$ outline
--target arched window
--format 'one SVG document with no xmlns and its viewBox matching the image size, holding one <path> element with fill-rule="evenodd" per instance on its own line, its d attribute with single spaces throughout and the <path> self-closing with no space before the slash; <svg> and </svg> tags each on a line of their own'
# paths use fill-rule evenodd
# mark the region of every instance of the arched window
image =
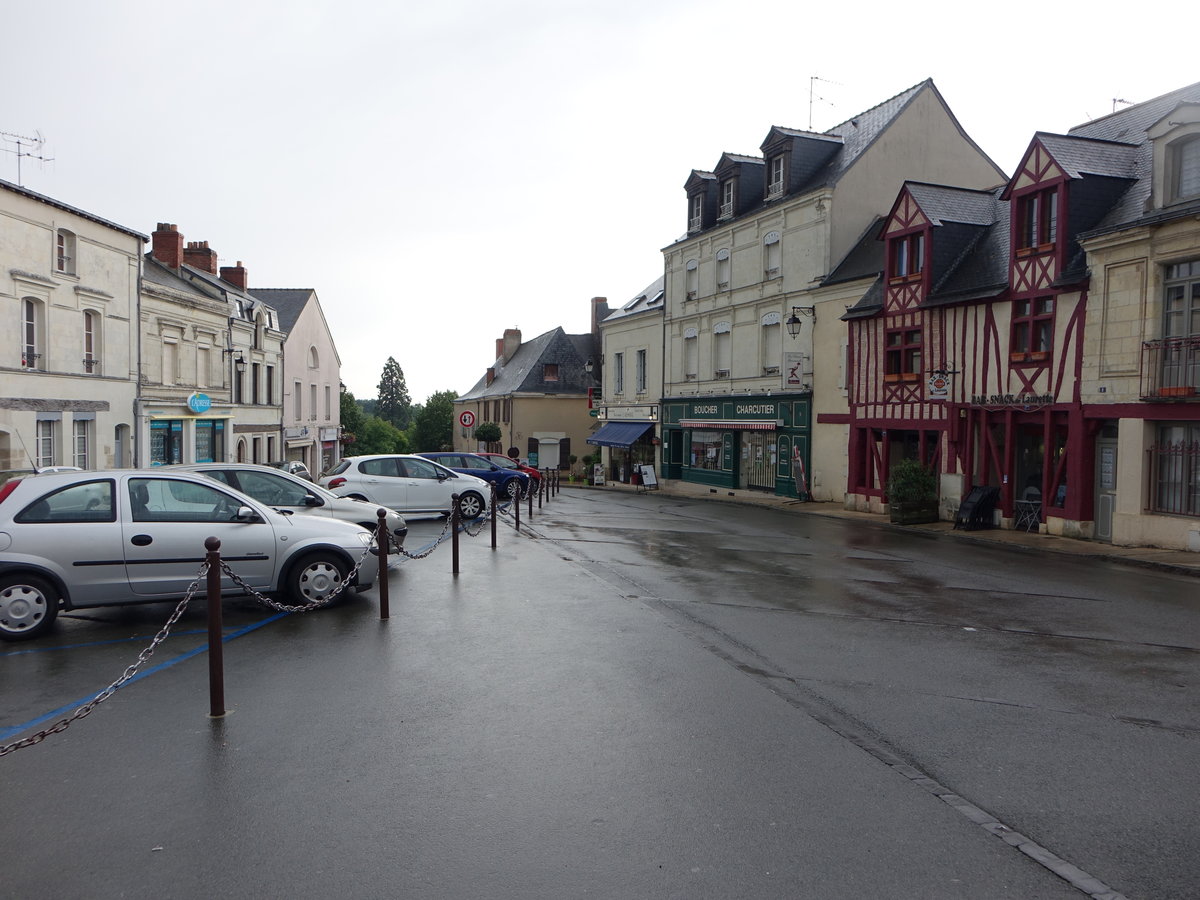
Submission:
<svg viewBox="0 0 1200 900">
<path fill-rule="evenodd" d="M 698 295 L 698 261 L 694 259 L 687 261 L 685 268 L 685 300 L 695 300 Z"/>
<path fill-rule="evenodd" d="M 254 342 L 253 349 L 262 350 L 264 346 L 265 326 L 264 315 L 260 310 L 255 316 L 255 321 Z"/>
<path fill-rule="evenodd" d="M 718 250 L 716 257 L 716 286 L 718 291 L 728 290 L 730 286 L 730 251 L 726 248 Z"/>
<path fill-rule="evenodd" d="M 315 345 L 310 347 L 309 356 L 309 367 L 315 369 L 320 367 L 319 353 Z"/>
<path fill-rule="evenodd" d="M 781 276 L 781 249 L 780 232 L 771 231 L 764 238 L 764 274 L 767 281 Z"/>
<path fill-rule="evenodd" d="M 1171 188 L 1170 192 L 1172 200 L 1183 200 L 1200 196 L 1200 134 L 1193 134 L 1176 141 L 1170 146 L 1171 162 Z"/>
<path fill-rule="evenodd" d="M 718 322 L 713 328 L 714 342 L 713 346 L 714 378 L 731 378 L 731 322 Z"/>
<path fill-rule="evenodd" d="M 688 381 L 696 380 L 698 375 L 698 333 L 696 328 L 690 327 L 683 332 L 684 346 L 684 378 Z"/>
</svg>

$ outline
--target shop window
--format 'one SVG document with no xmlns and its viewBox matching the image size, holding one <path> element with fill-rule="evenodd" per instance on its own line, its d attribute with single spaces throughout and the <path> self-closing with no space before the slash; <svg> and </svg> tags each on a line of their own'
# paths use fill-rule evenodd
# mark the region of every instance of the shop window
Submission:
<svg viewBox="0 0 1200 900">
<path fill-rule="evenodd" d="M 722 433 L 715 431 L 693 431 L 691 435 L 690 464 L 693 469 L 722 470 Z"/>
<path fill-rule="evenodd" d="M 150 466 L 156 466 L 183 463 L 183 420 L 155 420 L 150 423 Z"/>
<path fill-rule="evenodd" d="M 1152 491 L 1150 502 L 1152 512 L 1174 515 L 1200 517 L 1200 423 L 1174 423 L 1159 426 L 1156 443 L 1150 450 Z"/>
</svg>

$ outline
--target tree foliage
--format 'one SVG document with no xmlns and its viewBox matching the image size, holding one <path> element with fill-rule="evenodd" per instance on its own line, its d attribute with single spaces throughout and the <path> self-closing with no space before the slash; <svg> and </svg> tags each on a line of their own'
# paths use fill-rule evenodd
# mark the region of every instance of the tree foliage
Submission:
<svg viewBox="0 0 1200 900">
<path fill-rule="evenodd" d="M 340 394 L 340 422 L 344 431 L 357 436 L 362 428 L 365 418 L 358 403 L 351 392 L 345 391 Z"/>
<path fill-rule="evenodd" d="M 489 444 L 496 443 L 500 441 L 502 437 L 502 431 L 499 424 L 492 422 L 485 422 L 480 424 L 475 428 L 474 435 L 477 441 Z"/>
<path fill-rule="evenodd" d="M 412 442 L 418 452 L 448 450 L 453 449 L 454 400 L 457 396 L 457 391 L 441 391 L 431 395 L 415 418 Z"/>
<path fill-rule="evenodd" d="M 376 415 L 402 430 L 408 427 L 412 420 L 412 403 L 402 369 L 393 357 L 389 357 L 383 368 L 378 388 L 378 395 L 375 411 Z"/>
<path fill-rule="evenodd" d="M 353 446 L 353 455 L 404 453 L 409 451 L 409 443 L 405 434 L 390 423 L 377 416 L 372 416 L 365 419 L 360 431 L 356 433 L 356 440 Z"/>
</svg>

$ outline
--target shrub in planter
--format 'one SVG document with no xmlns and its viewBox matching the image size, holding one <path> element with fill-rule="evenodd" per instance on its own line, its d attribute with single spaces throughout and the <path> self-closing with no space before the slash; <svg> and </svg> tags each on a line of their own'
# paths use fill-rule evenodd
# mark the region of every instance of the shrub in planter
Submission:
<svg viewBox="0 0 1200 900">
<path fill-rule="evenodd" d="M 896 463 L 890 471 L 887 486 L 887 492 L 891 521 L 896 524 L 914 524 L 939 521 L 938 508 L 937 483 L 934 473 L 915 459 L 905 459 Z"/>
</svg>

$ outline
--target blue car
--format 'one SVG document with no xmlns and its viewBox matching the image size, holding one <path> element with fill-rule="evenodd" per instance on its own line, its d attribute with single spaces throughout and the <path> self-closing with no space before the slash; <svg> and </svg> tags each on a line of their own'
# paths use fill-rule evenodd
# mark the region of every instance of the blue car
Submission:
<svg viewBox="0 0 1200 900">
<path fill-rule="evenodd" d="M 454 471 L 484 479 L 496 486 L 497 496 L 501 498 L 519 499 L 528 493 L 531 480 L 528 474 L 521 471 L 498 466 L 485 457 L 473 453 L 444 451 L 445 452 L 428 452 L 417 454 L 434 461 Z"/>
</svg>

